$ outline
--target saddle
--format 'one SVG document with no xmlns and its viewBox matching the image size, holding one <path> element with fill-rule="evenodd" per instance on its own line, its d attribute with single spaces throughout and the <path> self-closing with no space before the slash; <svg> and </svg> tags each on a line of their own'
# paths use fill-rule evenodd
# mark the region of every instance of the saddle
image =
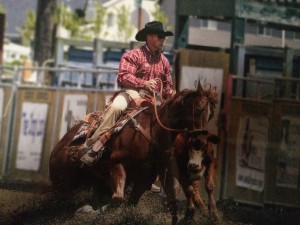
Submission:
<svg viewBox="0 0 300 225">
<path fill-rule="evenodd" d="M 95 111 L 97 112 L 93 112 L 86 115 L 85 116 L 82 121 L 83 123 L 81 127 L 79 128 L 77 132 L 73 138 L 71 142 L 71 146 L 73 144 L 79 143 L 77 142 L 84 140 L 92 135 L 95 131 L 99 125 L 102 119 L 103 113 L 102 111 Z"/>
<path fill-rule="evenodd" d="M 72 161 L 80 161 L 81 156 L 85 153 L 81 152 L 80 145 L 86 141 L 92 136 L 99 126 L 101 124 L 104 112 L 100 111 L 96 111 L 88 114 L 84 117 L 82 121 L 83 123 L 74 136 L 68 147 L 66 146 L 68 155 Z M 112 136 L 120 132 L 125 125 L 130 121 L 132 121 L 135 127 L 140 130 L 147 139 L 151 142 L 151 138 L 137 122 L 134 118 L 140 113 L 146 109 L 153 106 L 152 99 L 150 98 L 139 98 L 131 101 L 127 109 L 120 118 L 114 126 L 109 130 L 108 134 L 104 137 L 108 139 L 107 142 L 108 142 Z M 91 148 L 99 148 L 98 144 L 102 141 L 96 141 Z"/>
</svg>

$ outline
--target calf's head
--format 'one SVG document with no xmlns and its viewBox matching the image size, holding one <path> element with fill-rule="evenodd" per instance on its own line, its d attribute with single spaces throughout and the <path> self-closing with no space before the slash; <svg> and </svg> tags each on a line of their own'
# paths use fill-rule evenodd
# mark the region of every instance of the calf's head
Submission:
<svg viewBox="0 0 300 225">
<path fill-rule="evenodd" d="M 199 179 L 203 176 L 204 173 L 208 162 L 204 162 L 211 158 L 214 154 L 213 144 L 217 144 L 220 142 L 220 138 L 216 135 L 212 134 L 205 130 L 196 130 L 191 132 L 190 133 L 189 154 L 189 159 L 187 167 L 188 167 L 189 176 L 190 180 L 194 180 Z"/>
</svg>

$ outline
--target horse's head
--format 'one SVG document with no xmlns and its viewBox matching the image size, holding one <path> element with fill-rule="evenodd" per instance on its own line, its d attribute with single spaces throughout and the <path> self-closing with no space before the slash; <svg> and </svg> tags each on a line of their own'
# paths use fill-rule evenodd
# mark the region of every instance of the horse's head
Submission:
<svg viewBox="0 0 300 225">
<path fill-rule="evenodd" d="M 212 87 L 208 85 L 203 88 L 199 80 L 197 90 L 190 90 L 186 89 L 182 91 L 177 93 L 173 98 L 169 100 L 170 104 L 168 111 L 168 118 L 172 127 L 175 127 L 179 129 L 187 129 L 191 131 L 195 129 L 207 129 L 207 125 L 209 120 L 213 117 L 215 105 L 218 101 L 217 96 L 216 87 Z"/>
<path fill-rule="evenodd" d="M 207 127 L 208 121 L 213 117 L 215 105 L 218 101 L 216 89 L 216 87 L 212 87 L 211 85 L 207 85 L 203 88 L 200 82 L 201 81 L 198 81 L 198 85 L 195 96 L 193 100 L 193 109 L 192 113 L 193 119 L 193 123 L 194 129 L 206 129 Z"/>
<path fill-rule="evenodd" d="M 190 180 L 193 180 L 200 179 L 203 175 L 207 166 L 214 157 L 214 153 L 213 144 L 217 144 L 220 142 L 220 138 L 216 135 L 212 134 L 205 130 L 195 130 L 189 133 L 190 138 L 189 147 L 189 160 L 187 166 L 190 178 Z"/>
</svg>

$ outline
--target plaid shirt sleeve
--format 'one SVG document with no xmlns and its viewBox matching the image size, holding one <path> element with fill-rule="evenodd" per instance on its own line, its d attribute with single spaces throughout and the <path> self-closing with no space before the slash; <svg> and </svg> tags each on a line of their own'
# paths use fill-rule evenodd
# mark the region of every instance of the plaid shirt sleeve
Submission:
<svg viewBox="0 0 300 225">
<path fill-rule="evenodd" d="M 170 66 L 168 59 L 165 57 L 163 57 L 164 63 L 165 64 L 164 69 L 164 75 L 162 79 L 163 81 L 163 97 L 166 99 L 172 96 L 172 91 L 173 85 Z"/>
<path fill-rule="evenodd" d="M 135 54 L 132 54 L 129 52 L 123 55 L 120 62 L 118 76 L 117 80 L 118 84 L 124 87 L 133 88 L 143 88 L 146 81 L 140 78 L 136 77 L 136 75 L 139 59 Z"/>
</svg>

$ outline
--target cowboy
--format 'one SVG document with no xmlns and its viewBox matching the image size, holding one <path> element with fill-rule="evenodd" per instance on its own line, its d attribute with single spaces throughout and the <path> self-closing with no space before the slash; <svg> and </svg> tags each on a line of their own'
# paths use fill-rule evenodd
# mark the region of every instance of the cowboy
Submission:
<svg viewBox="0 0 300 225">
<path fill-rule="evenodd" d="M 120 116 L 127 108 L 130 101 L 142 97 L 145 92 L 149 94 L 154 92 L 157 93 L 160 87 L 156 79 L 158 78 L 162 80 L 163 86 L 162 98 L 170 98 L 174 93 L 172 81 L 170 65 L 168 60 L 162 53 L 163 44 L 166 36 L 173 36 L 172 31 L 164 31 L 162 23 L 158 21 L 155 21 L 145 24 L 145 27 L 138 32 L 135 37 L 136 40 L 142 42 L 147 42 L 139 48 L 131 50 L 123 55 L 120 62 L 117 80 L 118 83 L 122 88 L 120 92 L 113 100 L 111 104 L 105 111 L 101 123 L 91 138 L 86 141 L 83 147 L 83 151 L 87 151 L 80 159 L 84 164 L 93 165 L 97 160 L 98 151 L 103 149 L 108 140 L 110 135 L 109 131 L 116 123 Z M 100 147 L 92 147 L 97 140 L 98 144 L 100 139 Z"/>
</svg>

